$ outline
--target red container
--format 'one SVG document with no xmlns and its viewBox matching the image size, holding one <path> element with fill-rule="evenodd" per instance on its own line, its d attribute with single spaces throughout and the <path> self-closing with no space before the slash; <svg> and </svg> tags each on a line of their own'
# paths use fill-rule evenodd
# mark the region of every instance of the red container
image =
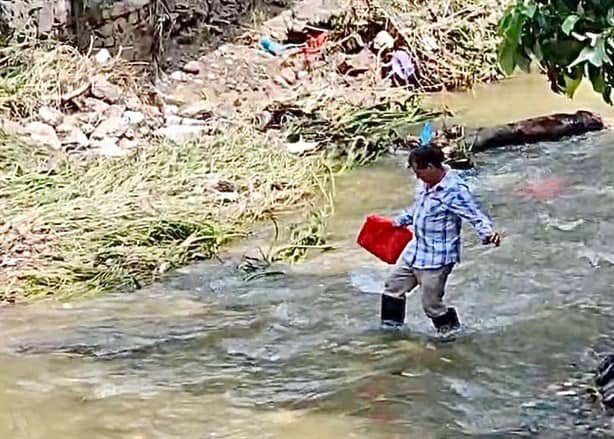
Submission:
<svg viewBox="0 0 614 439">
<path fill-rule="evenodd" d="M 357 243 L 366 250 L 388 264 L 395 264 L 404 249 L 413 237 L 412 231 L 404 227 L 394 227 L 391 219 L 375 215 L 371 215 L 367 217 L 357 238 Z"/>
</svg>

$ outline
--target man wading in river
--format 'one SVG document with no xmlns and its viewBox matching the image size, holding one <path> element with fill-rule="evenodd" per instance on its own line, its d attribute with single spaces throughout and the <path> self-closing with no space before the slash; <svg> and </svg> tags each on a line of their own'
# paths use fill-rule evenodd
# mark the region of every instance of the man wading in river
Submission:
<svg viewBox="0 0 614 439">
<path fill-rule="evenodd" d="M 412 226 L 414 236 L 403 252 L 397 266 L 386 281 L 382 301 L 382 320 L 391 320 L 402 323 L 405 316 L 405 296 L 420 284 L 422 293 L 422 304 L 424 311 L 439 332 L 446 332 L 460 326 L 456 310 L 452 307 L 447 307 L 443 302 L 446 281 L 455 264 L 460 262 L 461 232 L 461 221 L 466 221 L 472 225 L 485 245 L 492 244 L 499 247 L 501 239 L 499 233 L 493 232 L 491 221 L 479 208 L 465 181 L 454 171 L 444 164 L 444 154 L 440 148 L 428 145 L 419 147 L 411 153 L 408 163 L 418 179 L 415 200 L 412 206 L 393 220 L 395 227 Z"/>
</svg>

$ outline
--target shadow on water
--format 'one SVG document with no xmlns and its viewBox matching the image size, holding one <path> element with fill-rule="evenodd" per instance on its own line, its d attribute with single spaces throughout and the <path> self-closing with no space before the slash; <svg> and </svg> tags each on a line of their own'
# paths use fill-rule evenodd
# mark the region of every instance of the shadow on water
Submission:
<svg viewBox="0 0 614 439">
<path fill-rule="evenodd" d="M 482 203 L 508 235 L 500 249 L 483 249 L 470 229 L 465 229 L 464 261 L 453 271 L 448 291 L 449 302 L 458 308 L 466 329 L 452 341 L 439 339 L 423 314 L 416 294 L 408 299 L 408 327 L 402 331 L 384 331 L 378 325 L 379 290 L 388 268 L 354 245 L 355 234 L 367 213 L 391 214 L 406 205 L 413 183 L 394 157 L 340 180 L 337 214 L 328 231 L 339 249 L 316 256 L 303 264 L 285 268 L 285 275 L 244 282 L 232 254 L 223 263 L 212 261 L 182 270 L 171 281 L 140 292 L 63 305 L 40 305 L 2 310 L 2 366 L 0 403 L 9 408 L 0 415 L 0 433 L 11 438 L 123 437 L 240 438 L 328 437 L 401 438 L 607 437 L 610 420 L 583 393 L 599 354 L 611 348 L 614 258 L 610 243 L 614 237 L 614 175 L 608 162 L 614 158 L 614 132 L 604 132 L 561 142 L 507 149 L 482 156 L 480 169 L 470 180 Z M 515 189 L 535 177 L 559 177 L 565 184 L 560 196 L 541 201 L 518 196 Z"/>
</svg>

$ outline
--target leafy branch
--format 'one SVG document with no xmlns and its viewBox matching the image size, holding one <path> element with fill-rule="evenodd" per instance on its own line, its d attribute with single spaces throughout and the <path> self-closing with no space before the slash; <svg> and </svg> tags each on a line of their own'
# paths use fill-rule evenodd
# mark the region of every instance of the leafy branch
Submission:
<svg viewBox="0 0 614 439">
<path fill-rule="evenodd" d="M 614 5 L 610 1 L 593 0 L 517 0 L 506 11 L 499 24 L 499 35 L 501 39 L 498 56 L 502 70 L 507 74 L 511 74 L 517 67 L 528 72 L 533 62 L 548 76 L 553 91 L 573 97 L 583 78 L 589 79 L 594 90 L 601 95 L 604 101 L 611 105 L 614 82 Z"/>
</svg>

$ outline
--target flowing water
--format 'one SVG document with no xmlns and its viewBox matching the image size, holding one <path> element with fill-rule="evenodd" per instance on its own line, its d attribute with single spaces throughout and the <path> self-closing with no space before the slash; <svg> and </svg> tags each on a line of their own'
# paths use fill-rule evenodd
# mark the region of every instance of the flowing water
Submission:
<svg viewBox="0 0 614 439">
<path fill-rule="evenodd" d="M 614 174 L 608 160 L 614 160 L 614 133 L 607 131 L 560 142 L 504 149 L 480 155 L 478 171 L 469 178 L 484 207 L 507 236 L 499 249 L 483 248 L 470 228 L 465 229 L 464 259 L 449 278 L 448 299 L 458 309 L 466 329 L 452 341 L 438 339 L 422 312 L 417 294 L 408 299 L 408 329 L 398 333 L 378 328 L 378 291 L 389 268 L 357 247 L 353 239 L 367 213 L 393 214 L 409 202 L 413 181 L 398 157 L 384 160 L 371 167 L 354 171 L 339 180 L 336 214 L 328 232 L 337 249 L 317 256 L 303 264 L 284 268 L 286 274 L 245 282 L 236 268 L 238 250 L 222 261 L 213 261 L 181 270 L 173 279 L 140 292 L 66 304 L 42 304 L 0 309 L 0 437 L 13 439 L 126 438 L 436 438 L 532 436 L 548 438 L 614 436 L 610 419 L 578 394 L 574 381 L 595 366 L 598 352 L 611 348 L 614 271 Z M 574 102 L 550 95 L 542 78 L 527 77 L 481 89 L 474 94 L 439 96 L 435 98 L 460 110 L 460 118 L 473 124 L 497 123 L 524 116 L 583 106 L 609 112 L 587 93 Z M 559 178 L 563 184 L 561 193 L 543 201 L 525 196 L 515 190 L 535 178 Z"/>
</svg>

